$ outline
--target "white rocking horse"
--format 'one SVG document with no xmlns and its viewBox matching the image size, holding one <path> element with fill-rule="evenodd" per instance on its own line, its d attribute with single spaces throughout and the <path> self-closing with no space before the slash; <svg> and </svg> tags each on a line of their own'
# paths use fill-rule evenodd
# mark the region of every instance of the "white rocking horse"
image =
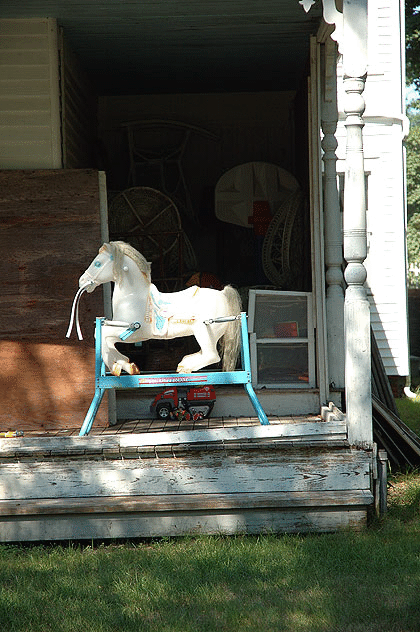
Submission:
<svg viewBox="0 0 420 632">
<path fill-rule="evenodd" d="M 76 318 L 79 339 L 82 335 L 78 321 L 78 306 L 80 298 L 84 291 L 91 292 L 101 284 L 111 281 L 115 283 L 112 300 L 113 320 L 105 320 L 102 330 L 102 358 L 112 375 L 119 376 L 123 370 L 131 375 L 140 373 L 139 368 L 115 348 L 115 343 L 120 342 L 124 332 L 129 332 L 129 343 L 155 339 L 169 339 L 186 336 L 195 336 L 201 350 L 196 353 L 184 356 L 176 369 L 178 373 L 191 373 L 221 360 L 217 347 L 219 340 L 223 358 L 222 367 L 224 371 L 231 371 L 235 369 L 240 347 L 240 322 L 241 302 L 238 292 L 228 284 L 222 291 L 194 286 L 178 292 L 162 293 L 151 283 L 150 263 L 135 249 L 121 240 L 103 244 L 98 255 L 79 279 L 79 289 L 74 299 L 67 337 L 71 334 L 73 323 Z"/>
</svg>

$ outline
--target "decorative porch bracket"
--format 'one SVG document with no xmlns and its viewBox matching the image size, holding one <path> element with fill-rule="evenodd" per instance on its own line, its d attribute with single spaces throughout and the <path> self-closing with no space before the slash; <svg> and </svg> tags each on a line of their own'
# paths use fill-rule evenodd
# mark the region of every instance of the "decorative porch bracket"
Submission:
<svg viewBox="0 0 420 632">
<path fill-rule="evenodd" d="M 336 28 L 331 37 L 336 41 L 343 56 L 345 101 L 344 108 L 346 117 L 345 124 L 347 132 L 343 227 L 344 257 L 347 264 L 344 275 L 347 285 L 344 308 L 345 344 L 345 385 L 349 443 L 367 448 L 372 445 L 371 357 L 370 340 L 370 310 L 365 283 L 367 275 L 364 264 L 367 254 L 365 180 L 362 130 L 364 125 L 363 118 L 365 103 L 363 95 L 367 74 L 367 0 L 343 0 L 343 13 L 337 10 L 335 0 L 323 0 L 323 19 L 330 24 L 335 24 Z M 312 0 L 301 0 L 300 3 L 307 12 L 315 2 Z"/>
<path fill-rule="evenodd" d="M 342 48 L 343 40 L 343 13 L 337 10 L 336 4 L 335 0 L 322 0 L 323 8 L 323 17 L 326 23 L 335 25 L 335 29 L 330 38 L 338 43 L 339 51 L 341 53 L 343 52 Z M 307 13 L 315 3 L 316 5 L 316 0 L 299 0 L 299 3 Z M 348 2 L 352 0 L 344 0 L 344 2 Z"/>
</svg>

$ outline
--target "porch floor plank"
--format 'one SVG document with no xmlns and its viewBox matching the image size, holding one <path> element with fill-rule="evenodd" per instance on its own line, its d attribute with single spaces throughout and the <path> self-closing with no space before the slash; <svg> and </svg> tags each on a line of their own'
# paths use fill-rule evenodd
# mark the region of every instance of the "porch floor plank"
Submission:
<svg viewBox="0 0 420 632">
<path fill-rule="evenodd" d="M 255 426 L 261 426 L 258 417 L 209 417 L 211 418 L 193 421 L 162 420 L 156 419 L 141 419 L 124 421 L 120 421 L 116 424 L 105 427 L 97 426 L 93 425 L 92 429 L 89 436 L 130 434 L 134 434 L 156 432 L 202 430 L 204 429 Z M 71 428 L 61 429 L 48 429 L 48 427 L 37 430 L 31 430 L 23 432 L 25 437 L 66 437 L 78 436 L 82 422 L 81 420 L 80 426 Z M 268 416 L 270 424 L 280 424 L 301 422 L 322 422 L 321 416 L 314 414 L 299 416 Z"/>
</svg>

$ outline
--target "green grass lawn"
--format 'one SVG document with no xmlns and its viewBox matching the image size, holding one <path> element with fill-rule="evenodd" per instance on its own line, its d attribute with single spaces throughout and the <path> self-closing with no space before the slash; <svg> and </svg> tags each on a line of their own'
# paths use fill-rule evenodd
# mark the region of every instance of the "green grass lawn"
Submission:
<svg viewBox="0 0 420 632">
<path fill-rule="evenodd" d="M 405 398 L 397 399 L 396 404 L 401 418 L 416 434 L 420 436 L 420 395 L 415 399 Z"/>
<path fill-rule="evenodd" d="M 420 474 L 412 473 L 392 477 L 389 488 L 389 509 L 386 517 L 360 532 L 345 531 L 332 534 L 188 538 L 82 546 L 76 544 L 26 547 L 6 545 L 0 546 L 0 627 L 3 632 L 117 632 L 386 632 L 419 632 L 420 626 Z"/>
<path fill-rule="evenodd" d="M 420 632 L 420 473 L 393 475 L 389 482 L 388 511 L 383 519 L 373 521 L 369 528 L 360 532 L 345 531 L 332 534 L 187 538 L 81 546 L 75 544 L 43 546 L 0 546 L 0 631 L 8 632 L 239 632 Z M 420 404 L 409 402 L 409 409 Z"/>
<path fill-rule="evenodd" d="M 394 516 L 392 508 L 389 517 L 381 524 L 359 533 L 349 532 L 308 536 L 206 537 L 149 543 L 132 543 L 83 548 L 77 546 L 23 547 L 4 546 L 0 548 L 0 613 L 1 629 L 6 631 L 107 632 L 125 631 L 188 632 L 206 631 L 247 632 L 339 632 L 418 632 L 420 624 L 420 524 L 417 515 L 403 516 L 399 510 Z"/>
</svg>

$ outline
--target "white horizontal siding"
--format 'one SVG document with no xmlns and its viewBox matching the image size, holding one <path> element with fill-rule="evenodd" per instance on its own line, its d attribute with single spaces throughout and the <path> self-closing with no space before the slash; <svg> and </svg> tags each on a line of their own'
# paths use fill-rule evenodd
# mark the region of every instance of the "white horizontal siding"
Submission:
<svg viewBox="0 0 420 632">
<path fill-rule="evenodd" d="M 56 21 L 52 19 L 24 19 L 20 20 L 0 20 L 0 169 L 45 168 L 58 168 L 62 166 L 61 155 L 57 35 Z"/>
<path fill-rule="evenodd" d="M 406 305 L 406 265 L 404 191 L 401 126 L 397 124 L 383 125 L 367 122 L 364 129 L 365 170 L 368 174 L 367 227 L 368 254 L 365 264 L 367 271 L 367 283 L 371 304 L 371 320 L 383 361 L 389 375 L 408 375 L 409 371 L 408 360 L 409 354 Z M 341 128 L 339 138 L 340 158 L 337 164 L 338 171 L 344 171 L 345 133 Z"/>
<path fill-rule="evenodd" d="M 371 306 L 371 321 L 386 370 L 389 375 L 408 375 L 409 371 L 408 361 L 409 355 L 406 304 L 406 265 L 404 191 L 401 125 L 395 123 L 386 125 L 367 121 L 364 130 L 365 169 L 368 174 L 367 226 L 368 254 L 365 264 L 367 271 L 367 282 Z M 340 133 L 340 158 L 346 152 L 343 146 L 345 133 Z M 337 164 L 339 170 L 344 168 L 344 160 L 340 159 Z"/>
<path fill-rule="evenodd" d="M 400 16 L 400 2 L 393 0 L 369 0 L 368 30 L 369 41 L 368 76 L 364 96 L 366 104 L 364 135 L 365 170 L 368 175 L 367 226 L 368 240 L 368 255 L 365 263 L 367 270 L 367 283 L 371 308 L 371 321 L 386 370 L 389 375 L 409 375 L 408 361 L 409 355 L 406 304 L 405 202 L 403 174 L 404 170 L 402 144 L 403 136 L 403 103 L 404 77 L 401 73 L 402 62 Z M 343 105 L 344 93 L 343 81 L 338 81 L 339 113 L 340 119 L 337 132 L 338 147 L 337 152 L 338 159 L 337 170 L 343 172 L 345 168 L 346 140 Z"/>
<path fill-rule="evenodd" d="M 375 116 L 382 116 L 390 118 L 401 117 L 404 110 L 404 61 L 402 57 L 402 49 L 404 34 L 404 29 L 401 24 L 400 5 L 399 0 L 369 0 L 368 19 L 368 76 L 364 95 L 366 102 L 366 117 Z M 339 112 L 343 114 L 343 86 L 339 81 Z M 340 63 L 339 68 L 339 75 L 342 76 L 342 67 Z"/>
<path fill-rule="evenodd" d="M 368 275 L 367 283 L 372 296 L 371 311 L 372 325 L 386 370 L 389 375 L 408 375 L 409 371 L 408 359 L 409 355 L 407 324 L 405 224 L 402 136 L 401 126 L 397 124 L 385 126 L 367 122 L 364 135 L 367 156 L 378 156 L 374 159 L 365 161 L 370 165 L 367 223 L 369 249 L 366 264 Z"/>
</svg>

